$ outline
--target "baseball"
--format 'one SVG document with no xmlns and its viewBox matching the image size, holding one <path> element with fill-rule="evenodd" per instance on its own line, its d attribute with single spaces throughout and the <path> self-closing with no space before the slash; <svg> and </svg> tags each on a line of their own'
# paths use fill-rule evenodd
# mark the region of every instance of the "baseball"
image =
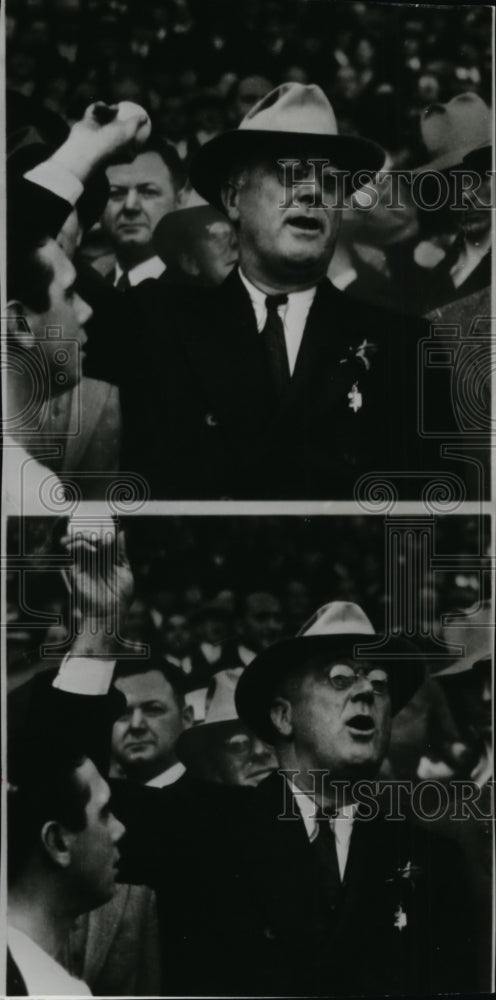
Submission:
<svg viewBox="0 0 496 1000">
<path fill-rule="evenodd" d="M 139 128 L 136 135 L 136 141 L 142 144 L 147 140 L 151 132 L 151 122 L 149 117 L 144 108 L 134 102 L 122 101 L 118 105 L 117 119 L 123 121 L 133 117 L 146 116 L 146 120 Z"/>
</svg>

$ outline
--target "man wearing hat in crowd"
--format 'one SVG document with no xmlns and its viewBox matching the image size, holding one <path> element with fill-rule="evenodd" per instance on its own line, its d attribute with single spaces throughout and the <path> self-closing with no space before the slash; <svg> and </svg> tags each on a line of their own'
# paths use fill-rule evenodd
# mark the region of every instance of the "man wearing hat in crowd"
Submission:
<svg viewBox="0 0 496 1000">
<path fill-rule="evenodd" d="M 336 601 L 321 609 L 297 637 L 281 641 L 260 653 L 239 677 L 235 697 L 236 712 L 251 732 L 274 747 L 280 770 L 254 789 L 209 783 L 192 794 L 180 784 L 157 790 L 116 782 L 113 789 L 116 812 L 128 830 L 123 849 L 123 871 L 127 880 L 145 881 L 155 888 L 163 919 L 164 992 L 260 995 L 347 995 L 428 994 L 471 990 L 471 922 L 461 856 L 454 845 L 419 830 L 413 832 L 401 803 L 390 801 L 390 820 L 380 810 L 374 781 L 388 747 L 392 715 L 410 700 L 426 673 L 423 657 L 414 644 L 400 635 L 378 635 L 361 607 Z M 56 684 L 70 696 L 109 689 L 114 665 L 101 663 L 93 671 L 79 658 L 62 667 Z M 76 596 L 82 584 L 77 564 L 70 575 Z M 124 588 L 112 573 L 109 584 L 113 597 Z M 104 597 L 95 590 L 95 614 Z M 91 650 L 98 658 L 97 636 Z"/>
<path fill-rule="evenodd" d="M 493 208 L 491 171 L 492 167 L 492 114 L 481 97 L 473 93 L 463 93 L 445 104 L 434 104 L 426 109 L 421 120 L 421 136 L 431 158 L 428 163 L 414 171 L 414 185 L 418 185 L 419 197 L 424 190 L 430 227 L 439 216 L 448 231 L 436 248 L 438 262 L 433 266 L 422 258 L 427 246 L 433 252 L 433 244 L 419 245 L 416 251 L 417 273 L 412 278 L 412 288 L 417 291 L 416 302 L 417 310 L 425 314 L 432 310 L 472 295 L 491 285 L 491 221 Z M 442 191 L 449 192 L 449 201 L 443 206 L 442 214 L 428 210 Z M 431 174 L 436 174 L 439 179 L 432 184 Z M 442 246 L 450 237 L 451 245 Z"/>
<path fill-rule="evenodd" d="M 168 214 L 158 223 L 154 233 L 154 244 L 158 254 L 167 266 L 166 277 L 167 282 L 204 287 L 216 286 L 222 283 L 232 270 L 237 261 L 237 240 L 232 226 L 222 213 L 208 204 L 183 207 Z"/>
<path fill-rule="evenodd" d="M 257 736 L 239 719 L 234 702 L 235 689 L 243 668 L 237 667 L 219 671 L 212 677 L 206 692 L 206 715 L 203 721 L 182 733 L 177 743 L 177 754 L 186 767 L 189 775 L 197 780 L 232 786 L 257 787 L 277 766 L 272 748 Z"/>
<path fill-rule="evenodd" d="M 258 789 L 272 833 L 260 838 L 261 849 L 251 873 L 262 908 L 265 938 L 260 956 L 267 992 L 348 995 L 462 991 L 468 970 L 464 959 L 470 936 L 462 878 L 453 879 L 457 854 L 449 845 L 414 837 L 407 821 L 389 821 L 379 810 L 374 794 L 361 802 L 360 781 L 370 788 L 388 748 L 392 716 L 412 697 L 424 678 L 425 664 L 417 647 L 403 636 L 379 636 L 361 608 L 352 603 L 334 602 L 320 609 L 298 636 L 270 647 L 248 666 L 237 685 L 236 704 L 240 717 L 261 737 L 274 745 L 280 770 Z M 296 939 L 302 962 L 293 961 Z"/>
<path fill-rule="evenodd" d="M 191 166 L 191 182 L 198 192 L 233 223 L 239 240 L 239 265 L 219 288 L 177 298 L 160 283 L 144 282 L 126 296 L 122 312 L 113 300 L 88 348 L 88 371 L 120 382 L 123 411 L 125 468 L 141 473 L 154 497 L 203 498 L 349 498 L 362 472 L 382 470 L 440 470 L 437 445 L 417 434 L 417 347 L 428 329 L 414 321 L 370 308 L 335 290 L 326 277 L 339 228 L 340 183 L 348 194 L 375 174 L 384 164 L 384 152 L 372 142 L 352 136 L 338 136 L 333 110 L 319 86 L 283 83 L 254 106 L 236 130 L 220 134 L 200 148 Z M 64 166 L 81 178 L 102 160 L 104 145 L 95 130 L 87 134 L 83 166 L 80 161 L 81 133 L 74 133 L 71 149 L 65 151 Z M 449 393 L 436 383 L 431 402 L 451 427 Z M 52 183 L 46 171 L 30 177 L 38 184 Z M 404 475 L 399 480 L 410 493 L 413 488 Z M 136 350 L 137 329 L 140 333 L 140 352 Z"/>
</svg>

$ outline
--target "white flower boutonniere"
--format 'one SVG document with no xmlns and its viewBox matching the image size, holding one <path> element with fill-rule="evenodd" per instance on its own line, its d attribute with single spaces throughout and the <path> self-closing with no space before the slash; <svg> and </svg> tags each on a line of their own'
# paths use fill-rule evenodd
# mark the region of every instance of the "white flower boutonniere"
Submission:
<svg viewBox="0 0 496 1000">
<path fill-rule="evenodd" d="M 350 392 L 346 395 L 349 400 L 349 408 L 353 409 L 355 413 L 361 408 L 363 402 L 363 398 L 361 393 L 358 387 L 358 382 L 355 382 L 352 386 Z"/>
<path fill-rule="evenodd" d="M 394 923 L 394 927 L 401 931 L 405 927 L 406 927 L 408 922 L 406 913 L 403 909 L 402 905 L 400 904 L 395 912 L 394 916 L 395 918 Z"/>
<path fill-rule="evenodd" d="M 370 370 L 372 363 L 372 357 L 377 351 L 377 345 L 364 338 L 362 342 L 358 347 L 352 346 L 349 346 L 347 356 L 340 360 L 340 364 L 346 364 L 352 361 L 357 361 L 364 367 L 366 371 Z"/>
</svg>

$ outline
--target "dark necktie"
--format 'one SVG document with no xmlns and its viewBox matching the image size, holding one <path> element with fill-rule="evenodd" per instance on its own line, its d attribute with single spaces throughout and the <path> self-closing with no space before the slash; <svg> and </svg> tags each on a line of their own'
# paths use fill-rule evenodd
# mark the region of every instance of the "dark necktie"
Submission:
<svg viewBox="0 0 496 1000">
<path fill-rule="evenodd" d="M 335 838 L 330 826 L 329 819 L 319 810 L 317 815 L 318 835 L 311 845 L 317 870 L 318 890 L 326 909 L 335 910 L 342 895 L 342 885 L 340 877 Z"/>
<path fill-rule="evenodd" d="M 290 379 L 290 372 L 285 340 L 283 323 L 278 313 L 278 307 L 288 302 L 288 295 L 271 295 L 266 297 L 267 318 L 261 334 L 266 351 L 278 396 L 281 396 Z"/>
<path fill-rule="evenodd" d="M 129 279 L 128 272 L 124 271 L 119 278 L 117 282 L 115 287 L 120 291 L 125 291 L 131 287 L 131 284 Z"/>
</svg>

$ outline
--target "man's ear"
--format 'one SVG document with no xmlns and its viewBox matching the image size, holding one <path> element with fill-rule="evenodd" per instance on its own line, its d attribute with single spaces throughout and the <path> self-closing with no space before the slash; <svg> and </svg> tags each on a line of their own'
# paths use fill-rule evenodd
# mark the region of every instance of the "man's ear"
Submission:
<svg viewBox="0 0 496 1000">
<path fill-rule="evenodd" d="M 290 738 L 293 734 L 292 711 L 292 706 L 288 699 L 278 695 L 273 702 L 270 711 L 271 720 L 278 733 L 283 737 Z"/>
<path fill-rule="evenodd" d="M 70 836 L 65 828 L 59 822 L 51 820 L 45 823 L 40 833 L 40 839 L 46 853 L 52 862 L 58 867 L 62 868 L 66 868 L 71 864 Z"/>
<path fill-rule="evenodd" d="M 182 711 L 182 717 L 184 728 L 188 729 L 192 727 L 194 722 L 194 709 L 192 705 L 185 705 Z"/>
<path fill-rule="evenodd" d="M 221 189 L 221 198 L 227 215 L 230 221 L 234 223 L 239 221 L 240 216 L 239 211 L 239 186 L 232 182 L 226 182 Z"/>
<path fill-rule="evenodd" d="M 35 339 L 29 323 L 29 310 L 18 300 L 12 300 L 7 303 L 7 334 L 10 341 L 27 349 L 31 348 L 34 345 Z"/>
<path fill-rule="evenodd" d="M 179 264 L 182 270 L 187 274 L 191 276 L 198 277 L 200 273 L 200 270 L 196 260 L 192 255 L 185 252 L 182 252 L 179 256 Z"/>
</svg>

